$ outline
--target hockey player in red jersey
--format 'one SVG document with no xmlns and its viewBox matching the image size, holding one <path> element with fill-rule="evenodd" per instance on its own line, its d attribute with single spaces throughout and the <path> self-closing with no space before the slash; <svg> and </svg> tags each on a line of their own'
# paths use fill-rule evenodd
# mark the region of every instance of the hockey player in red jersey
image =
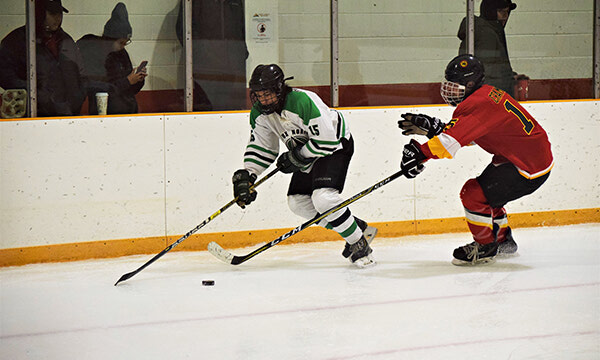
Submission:
<svg viewBox="0 0 600 360">
<path fill-rule="evenodd" d="M 404 146 L 401 167 L 409 177 L 414 177 L 424 170 L 424 161 L 431 159 L 452 158 L 461 147 L 468 145 L 477 145 L 493 155 L 492 161 L 477 178 L 468 179 L 459 194 L 465 210 L 468 227 L 475 241 L 454 250 L 452 263 L 456 265 L 474 265 L 494 262 L 496 254 L 514 254 L 517 250 L 517 245 L 512 236 L 504 206 L 508 202 L 532 193 L 540 187 L 548 178 L 553 165 L 553 158 L 547 134 L 538 122 L 515 100 L 505 92 L 489 85 L 483 85 L 484 75 L 483 65 L 474 55 L 458 55 L 446 67 L 445 78 L 441 86 L 441 95 L 448 104 L 456 107 L 450 122 L 446 125 L 439 119 L 421 114 L 401 114 L 403 119 L 397 122 L 405 135 L 419 134 L 428 136 L 429 142 L 420 144 L 413 139 Z"/>
</svg>

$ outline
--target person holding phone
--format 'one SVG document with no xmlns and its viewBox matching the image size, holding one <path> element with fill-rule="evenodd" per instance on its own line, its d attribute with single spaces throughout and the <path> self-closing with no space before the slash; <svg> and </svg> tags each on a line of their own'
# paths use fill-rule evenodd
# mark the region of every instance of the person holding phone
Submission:
<svg viewBox="0 0 600 360">
<path fill-rule="evenodd" d="M 148 63 L 149 62 L 145 60 L 140 63 L 140 64 L 136 69 L 135 74 L 139 74 L 143 72 L 145 73 L 146 71 L 146 66 Z"/>
<path fill-rule="evenodd" d="M 107 114 L 126 114 L 139 112 L 138 104 L 135 96 L 144 86 L 147 73 L 146 66 L 148 61 L 142 61 L 135 70 L 125 46 L 131 44 L 132 28 L 128 19 L 128 14 L 125 4 L 119 2 L 112 11 L 111 17 L 105 25 L 102 37 L 91 34 L 86 35 L 77 41 L 84 61 L 85 72 L 93 84 L 89 92 L 89 114 L 97 114 L 95 91 L 107 91 L 109 95 L 108 102 Z"/>
</svg>

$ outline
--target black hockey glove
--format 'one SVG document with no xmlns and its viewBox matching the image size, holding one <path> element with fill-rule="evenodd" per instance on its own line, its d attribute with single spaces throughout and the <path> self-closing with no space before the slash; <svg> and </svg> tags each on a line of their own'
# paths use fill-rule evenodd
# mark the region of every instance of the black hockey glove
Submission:
<svg viewBox="0 0 600 360">
<path fill-rule="evenodd" d="M 257 196 L 257 192 L 253 190 L 251 192 L 250 188 L 254 183 L 257 177 L 255 174 L 250 174 L 246 169 L 240 169 L 235 172 L 232 179 L 233 185 L 234 194 L 234 198 L 237 198 L 237 203 L 243 210 L 247 204 L 248 205 L 255 200 Z"/>
<path fill-rule="evenodd" d="M 439 134 L 442 133 L 446 125 L 440 119 L 422 114 L 405 113 L 400 116 L 405 120 L 398 120 L 398 126 L 403 130 L 402 135 L 426 135 L 430 139 Z"/>
<path fill-rule="evenodd" d="M 404 146 L 402 159 L 401 162 L 401 168 L 404 174 L 407 178 L 411 179 L 415 177 L 423 171 L 425 167 L 422 163 L 426 158 L 426 157 L 420 149 L 419 143 L 416 140 L 412 139 L 409 143 Z"/>
<path fill-rule="evenodd" d="M 304 168 L 312 162 L 312 159 L 305 158 L 299 153 L 301 148 L 298 146 L 290 151 L 283 153 L 277 160 L 277 166 L 282 173 L 292 173 L 300 170 Z"/>
</svg>

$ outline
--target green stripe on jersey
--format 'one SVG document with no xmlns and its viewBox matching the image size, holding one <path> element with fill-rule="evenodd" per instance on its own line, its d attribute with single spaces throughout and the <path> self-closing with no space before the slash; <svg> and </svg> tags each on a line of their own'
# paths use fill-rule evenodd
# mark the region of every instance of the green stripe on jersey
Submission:
<svg viewBox="0 0 600 360">
<path fill-rule="evenodd" d="M 254 129 L 256 126 L 256 118 L 261 115 L 261 114 L 257 107 L 255 106 L 253 107 L 252 108 L 250 114 L 250 124 L 252 129 Z"/>
<path fill-rule="evenodd" d="M 341 131 L 340 137 L 345 137 L 346 131 L 346 124 L 345 119 L 342 113 L 338 111 L 339 117 L 341 118 L 342 122 L 342 133 Z"/>
<path fill-rule="evenodd" d="M 308 125 L 311 119 L 317 118 L 321 116 L 319 109 L 309 96 L 305 93 L 300 91 L 291 91 L 287 96 L 284 108 L 286 110 L 296 114 L 303 120 L 304 125 Z"/>
<path fill-rule="evenodd" d="M 244 162 L 251 162 L 257 164 L 262 167 L 266 168 L 271 164 L 267 164 L 263 163 L 251 158 L 246 158 L 245 157 Z"/>
<path fill-rule="evenodd" d="M 336 146 L 339 145 L 340 141 L 341 140 L 331 141 L 320 140 L 312 138 L 311 141 L 312 141 L 318 144 L 327 145 L 332 145 Z"/>
<path fill-rule="evenodd" d="M 276 156 L 279 154 L 274 152 L 259 146 L 252 144 L 251 144 L 247 146 L 247 150 L 249 148 L 253 148 L 272 155 L 274 156 Z"/>
<path fill-rule="evenodd" d="M 316 155 L 327 156 L 331 154 L 332 152 L 325 153 L 323 152 L 318 151 L 311 146 L 309 141 L 306 144 L 306 148 L 312 153 Z"/>
</svg>

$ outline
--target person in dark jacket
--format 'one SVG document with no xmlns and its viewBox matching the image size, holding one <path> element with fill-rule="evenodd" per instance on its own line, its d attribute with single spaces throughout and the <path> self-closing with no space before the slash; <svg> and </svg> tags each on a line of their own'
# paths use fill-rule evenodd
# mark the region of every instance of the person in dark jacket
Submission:
<svg viewBox="0 0 600 360">
<path fill-rule="evenodd" d="M 72 37 L 62 29 L 63 12 L 69 12 L 62 5 L 61 0 L 35 0 L 36 42 L 37 110 L 38 116 L 67 116 L 79 114 L 86 95 L 87 80 L 83 73 L 82 61 L 80 53 Z M 7 89 L 27 89 L 27 59 L 26 26 L 21 26 L 10 33 L 0 42 L 0 87 Z"/>
<path fill-rule="evenodd" d="M 91 34 L 87 34 L 77 41 L 84 60 L 86 74 L 92 81 L 108 83 L 108 103 L 107 114 L 129 114 L 138 112 L 138 104 L 135 96 L 144 86 L 147 73 L 145 67 L 138 73 L 133 68 L 131 60 L 125 46 L 131 42 L 132 28 L 128 19 L 128 14 L 125 4 L 119 2 L 112 11 L 111 17 L 105 25 L 102 37 Z M 97 114 L 96 100 L 94 94 L 97 89 L 93 89 L 89 95 L 90 114 Z"/>
<path fill-rule="evenodd" d="M 474 18 L 474 55 L 483 63 L 485 71 L 485 83 L 491 85 L 507 92 L 513 97 L 515 96 L 514 92 L 515 82 L 517 75 L 512 69 L 508 53 L 505 33 L 504 29 L 511 12 L 518 6 L 510 0 L 483 0 L 480 7 L 480 16 Z M 466 31 L 466 18 L 464 18 L 460 26 L 458 33 L 458 37 L 461 41 L 459 49 L 459 54 L 467 54 Z M 524 75 L 519 75 L 519 77 L 524 77 Z"/>
<path fill-rule="evenodd" d="M 245 16 L 243 0 L 192 0 L 192 33 L 194 92 L 194 110 L 235 110 L 246 109 L 246 61 L 248 54 L 245 39 Z M 182 2 L 181 4 L 176 26 L 178 39 L 183 43 Z"/>
</svg>

